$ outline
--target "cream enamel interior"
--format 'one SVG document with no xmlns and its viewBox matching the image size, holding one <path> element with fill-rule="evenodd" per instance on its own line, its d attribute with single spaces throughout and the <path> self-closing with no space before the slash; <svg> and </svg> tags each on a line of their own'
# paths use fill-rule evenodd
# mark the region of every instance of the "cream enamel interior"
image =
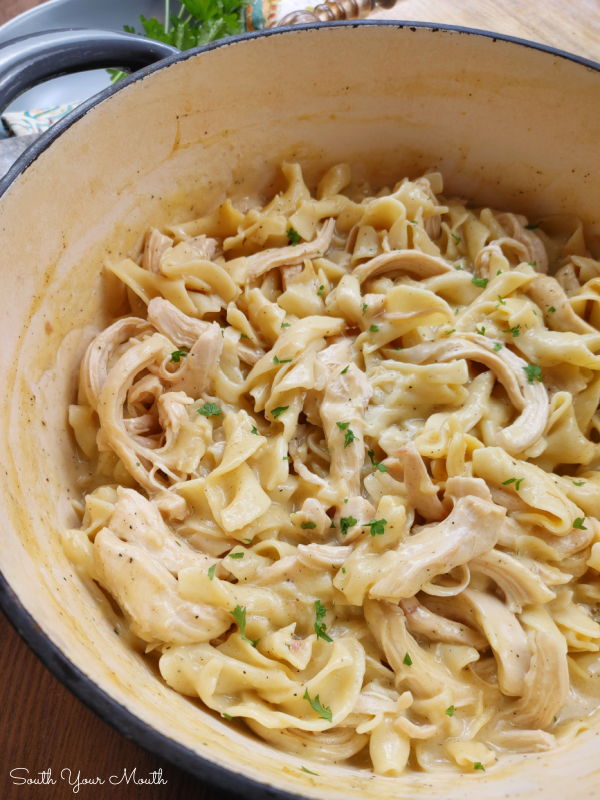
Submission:
<svg viewBox="0 0 600 800">
<path fill-rule="evenodd" d="M 115 634 L 65 558 L 59 536 L 70 517 L 69 498 L 77 494 L 75 449 L 65 412 L 75 393 L 77 366 L 91 332 L 108 324 L 113 284 L 101 266 L 105 260 L 125 257 L 148 226 L 195 218 L 220 202 L 231 184 L 240 196 L 270 188 L 282 160 L 298 160 L 312 184 L 332 165 L 346 160 L 377 184 L 397 175 L 415 176 L 432 167 L 444 173 L 447 190 L 533 217 L 551 213 L 576 213 L 587 222 L 589 248 L 600 253 L 600 230 L 590 223 L 600 207 L 600 184 L 596 178 L 600 157 L 600 72 L 565 58 L 509 42 L 459 32 L 366 25 L 292 31 L 236 42 L 190 58 L 141 79 L 99 104 L 66 131 L 12 185 L 0 202 L 3 342 L 0 364 L 5 389 L 1 407 L 3 467 L 1 473 L 0 568 L 20 602 L 67 657 L 116 701 L 163 734 L 231 770 L 292 793 L 317 798 L 385 797 L 516 798 L 570 796 L 574 777 L 581 797 L 595 797 L 596 731 L 581 734 L 569 748 L 537 756 L 513 757 L 490 773 L 469 776 L 427 775 L 384 779 L 344 767 L 321 766 L 318 778 L 300 771 L 301 761 L 240 733 L 169 688 Z"/>
</svg>

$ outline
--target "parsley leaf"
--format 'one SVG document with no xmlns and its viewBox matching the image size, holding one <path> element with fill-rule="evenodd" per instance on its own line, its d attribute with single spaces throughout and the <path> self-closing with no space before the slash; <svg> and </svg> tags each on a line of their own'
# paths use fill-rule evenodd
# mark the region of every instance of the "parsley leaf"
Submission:
<svg viewBox="0 0 600 800">
<path fill-rule="evenodd" d="M 306 768 L 307 767 L 302 766 L 301 769 L 306 773 L 311 774 L 309 775 L 319 776 L 319 774 L 311 771 Z"/>
<path fill-rule="evenodd" d="M 328 642 L 334 641 L 326 634 L 326 625 L 323 621 L 326 614 L 326 607 L 318 600 L 315 601 L 316 619 L 314 629 L 317 635 L 317 639 L 321 638 Z"/>
<path fill-rule="evenodd" d="M 516 478 L 513 477 L 504 482 L 502 482 L 502 485 L 508 485 L 513 483 L 516 482 Z"/>
<path fill-rule="evenodd" d="M 496 343 L 493 348 L 493 350 L 497 352 L 502 349 L 502 344 L 498 343 Z"/>
<path fill-rule="evenodd" d="M 516 491 L 519 491 L 520 485 L 525 479 L 523 476 L 523 478 L 516 479 L 515 486 Z"/>
<path fill-rule="evenodd" d="M 179 363 L 182 358 L 186 357 L 189 353 L 186 347 L 171 353 L 171 362 Z"/>
<path fill-rule="evenodd" d="M 488 283 L 488 279 L 484 278 L 480 278 L 474 275 L 471 282 L 476 286 L 479 288 L 485 289 Z"/>
<path fill-rule="evenodd" d="M 529 224 L 524 227 L 528 230 L 534 230 L 538 228 L 541 224 L 541 222 L 538 223 L 534 225 L 531 225 Z"/>
<path fill-rule="evenodd" d="M 305 530 L 310 529 L 314 529 L 316 528 L 316 524 L 315 522 L 309 521 L 310 522 L 303 523 L 300 525 L 301 529 Z"/>
<path fill-rule="evenodd" d="M 503 300 L 500 294 L 496 295 L 498 296 L 499 304 L 504 305 L 506 305 L 506 301 Z"/>
<path fill-rule="evenodd" d="M 457 329 L 452 329 L 444 334 L 444 336 L 448 336 L 455 332 L 456 330 Z"/>
<path fill-rule="evenodd" d="M 385 532 L 385 525 L 387 525 L 387 521 L 384 519 L 379 520 L 373 520 L 368 523 L 364 523 L 363 527 L 370 527 L 371 529 L 370 533 L 373 538 L 377 535 L 383 535 Z"/>
<path fill-rule="evenodd" d="M 206 417 L 218 416 L 222 416 L 222 410 L 215 403 L 211 403 L 207 402 L 201 409 L 198 409 L 198 413 Z"/>
<path fill-rule="evenodd" d="M 253 425 L 251 432 L 251 433 L 255 435 L 259 435 L 257 428 L 254 426 Z"/>
<path fill-rule="evenodd" d="M 281 324 L 281 328 L 286 328 L 290 327 L 290 323 L 285 323 L 285 322 Z"/>
<path fill-rule="evenodd" d="M 584 525 L 585 517 L 581 517 L 583 518 L 576 518 L 573 523 L 573 528 L 581 530 L 587 530 L 587 529 Z"/>
<path fill-rule="evenodd" d="M 244 557 L 244 553 L 243 552 L 240 552 L 236 553 L 231 553 L 227 554 L 233 559 L 241 559 Z"/>
<path fill-rule="evenodd" d="M 239 627 L 242 640 L 249 643 L 254 647 L 256 647 L 259 641 L 259 640 L 254 641 L 247 638 L 245 634 L 246 620 L 246 606 L 242 609 L 238 604 L 233 612 L 228 612 L 233 616 L 237 623 Z"/>
<path fill-rule="evenodd" d="M 522 367 L 526 373 L 528 377 L 528 383 L 533 384 L 534 380 L 537 380 L 538 382 L 542 382 L 541 370 L 540 366 L 529 363 L 526 367 Z"/>
<path fill-rule="evenodd" d="M 213 581 L 216 565 L 217 564 L 214 564 L 209 568 L 208 573 L 209 580 Z"/>
<path fill-rule="evenodd" d="M 375 456 L 374 450 L 369 450 L 368 453 L 372 466 L 379 471 L 383 473 L 387 471 L 387 467 L 381 463 L 376 461 L 374 456 Z"/>
<path fill-rule="evenodd" d="M 231 722 L 233 718 L 232 717 L 232 716 L 224 712 L 220 714 L 220 715 L 228 721 Z"/>
<path fill-rule="evenodd" d="M 340 530 L 342 535 L 346 535 L 349 529 L 357 524 L 357 520 L 354 517 L 351 516 L 347 517 L 340 517 Z"/>
<path fill-rule="evenodd" d="M 461 237 L 458 236 L 453 233 L 451 233 L 451 235 L 453 239 L 457 246 L 462 240 Z"/>
<path fill-rule="evenodd" d="M 407 666 L 412 666 L 413 662 L 408 652 L 407 651 L 403 660 L 403 664 Z"/>
<path fill-rule="evenodd" d="M 455 270 L 459 271 L 463 271 L 463 267 L 459 265 L 456 265 L 455 268 Z"/>
<path fill-rule="evenodd" d="M 379 331 L 379 327 L 376 325 L 372 324 L 370 327 L 369 332 L 371 333 L 375 333 Z"/>
<path fill-rule="evenodd" d="M 556 310 L 554 306 L 552 306 L 548 308 L 548 313 L 554 313 Z"/>
<path fill-rule="evenodd" d="M 511 333 L 514 339 L 520 335 L 520 324 L 518 324 L 512 328 L 507 329 L 502 331 L 505 333 Z"/>
<path fill-rule="evenodd" d="M 353 441 L 357 438 L 354 433 L 349 427 L 349 422 L 344 423 L 338 422 L 336 424 L 340 429 L 340 430 L 345 432 L 345 439 L 344 448 L 348 447 Z"/>
<path fill-rule="evenodd" d="M 537 261 L 532 261 L 534 262 L 528 262 L 528 266 L 529 265 L 533 267 L 537 266 Z"/>
<path fill-rule="evenodd" d="M 482 326 L 481 330 L 476 329 L 476 333 L 480 335 L 485 336 L 485 328 L 486 327 Z"/>
<path fill-rule="evenodd" d="M 346 374 L 349 368 L 349 363 L 341 372 L 341 374 Z"/>
<path fill-rule="evenodd" d="M 485 771 L 485 769 L 481 762 L 475 762 L 474 765 L 474 770 L 478 770 Z"/>
<path fill-rule="evenodd" d="M 274 364 L 277 365 L 288 363 L 291 363 L 292 359 L 280 360 L 276 355 L 273 359 Z"/>
<path fill-rule="evenodd" d="M 364 316 L 366 311 L 368 307 L 368 304 L 365 302 L 362 307 L 362 316 Z"/>
<path fill-rule="evenodd" d="M 279 407 L 271 411 L 271 416 L 272 414 L 273 419 L 276 419 L 284 412 L 289 409 L 289 405 L 284 407 Z"/>
<path fill-rule="evenodd" d="M 585 481 L 572 481 L 575 486 L 581 486 L 585 484 Z"/>
<path fill-rule="evenodd" d="M 450 707 L 446 709 L 444 713 L 450 717 L 453 717 L 454 715 L 455 708 L 454 705 L 451 705 Z"/>
<path fill-rule="evenodd" d="M 317 290 L 317 295 L 319 296 L 323 296 L 325 292 L 324 289 L 324 285 L 320 285 L 318 292 Z"/>
<path fill-rule="evenodd" d="M 331 723 L 332 721 L 332 713 L 330 707 L 323 707 L 321 703 L 318 694 L 313 701 L 308 694 L 308 689 L 306 689 L 303 699 L 307 700 L 310 704 L 314 711 L 318 713 L 321 717 Z"/>
<path fill-rule="evenodd" d="M 291 226 L 286 232 L 287 237 L 291 244 L 294 248 L 300 241 L 300 234 Z"/>
</svg>

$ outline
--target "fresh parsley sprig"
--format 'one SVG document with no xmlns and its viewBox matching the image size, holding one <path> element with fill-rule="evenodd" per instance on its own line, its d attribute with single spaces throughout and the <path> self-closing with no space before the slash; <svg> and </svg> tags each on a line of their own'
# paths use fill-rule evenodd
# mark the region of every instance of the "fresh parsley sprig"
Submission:
<svg viewBox="0 0 600 800">
<path fill-rule="evenodd" d="M 319 694 L 314 699 L 314 700 L 309 697 L 308 689 L 306 689 L 303 699 L 307 700 L 310 704 L 314 711 L 318 713 L 321 717 L 331 723 L 332 721 L 332 713 L 330 707 L 323 707 L 320 701 Z"/>
<path fill-rule="evenodd" d="M 316 619 L 314 628 L 317 638 L 321 638 L 329 643 L 333 641 L 326 633 L 326 625 L 323 621 L 326 614 L 326 607 L 318 600 L 315 601 Z"/>
<path fill-rule="evenodd" d="M 252 640 L 246 637 L 245 633 L 246 621 L 246 607 L 242 608 L 238 605 L 237 605 L 233 612 L 228 612 L 233 616 L 239 627 L 242 640 L 250 644 L 255 648 L 260 640 Z"/>
</svg>

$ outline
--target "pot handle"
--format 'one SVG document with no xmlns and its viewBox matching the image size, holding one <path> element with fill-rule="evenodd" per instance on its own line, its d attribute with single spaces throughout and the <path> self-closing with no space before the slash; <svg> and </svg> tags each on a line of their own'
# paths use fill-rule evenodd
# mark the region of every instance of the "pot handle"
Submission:
<svg viewBox="0 0 600 800">
<path fill-rule="evenodd" d="M 36 33 L 14 39 L 0 45 L 0 113 L 18 96 L 32 87 L 49 79 L 88 69 L 117 68 L 133 72 L 179 52 L 175 47 L 137 35 L 105 30 L 71 28 Z"/>
</svg>

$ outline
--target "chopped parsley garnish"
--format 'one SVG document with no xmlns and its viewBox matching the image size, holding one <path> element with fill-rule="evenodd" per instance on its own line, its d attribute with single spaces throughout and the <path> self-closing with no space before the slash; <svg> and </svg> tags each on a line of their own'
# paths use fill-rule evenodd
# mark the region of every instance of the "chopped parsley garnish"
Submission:
<svg viewBox="0 0 600 800">
<path fill-rule="evenodd" d="M 488 279 L 486 278 L 480 278 L 474 275 L 471 282 L 476 286 L 479 288 L 485 289 L 488 283 Z"/>
<path fill-rule="evenodd" d="M 171 353 L 171 361 L 176 362 L 174 363 L 179 363 L 182 358 L 186 357 L 189 353 L 187 348 L 182 348 Z"/>
<path fill-rule="evenodd" d="M 259 435 L 257 428 L 254 426 L 253 425 L 251 432 L 251 433 L 255 435 Z"/>
<path fill-rule="evenodd" d="M 222 416 L 222 410 L 215 403 L 211 403 L 207 402 L 201 409 L 198 409 L 198 413 L 206 417 L 218 416 Z"/>
<path fill-rule="evenodd" d="M 271 413 L 273 419 L 276 419 L 284 412 L 289 409 L 289 405 L 284 407 L 279 407 L 272 410 Z"/>
<path fill-rule="evenodd" d="M 318 694 L 313 701 L 308 694 L 308 689 L 306 689 L 303 699 L 307 700 L 310 704 L 314 711 L 318 713 L 321 717 L 331 723 L 332 721 L 332 713 L 330 707 L 323 707 Z"/>
<path fill-rule="evenodd" d="M 113 630 L 118 637 L 120 635 L 118 631 L 114 628 L 113 629 Z"/>
<path fill-rule="evenodd" d="M 345 567 L 342 567 L 341 571 L 342 571 L 345 575 L 346 571 Z"/>
<path fill-rule="evenodd" d="M 240 552 L 236 553 L 231 553 L 227 554 L 233 559 L 240 559 L 244 557 L 244 553 L 243 552 Z"/>
<path fill-rule="evenodd" d="M 247 340 L 248 336 L 246 334 L 242 333 L 240 334 L 240 338 L 246 338 Z"/>
<path fill-rule="evenodd" d="M 370 327 L 369 332 L 371 333 L 375 333 L 379 331 L 379 327 L 376 325 L 372 324 Z"/>
<path fill-rule="evenodd" d="M 587 529 L 584 525 L 585 517 L 581 517 L 583 518 L 576 518 L 573 523 L 573 528 L 581 530 L 587 530 Z"/>
<path fill-rule="evenodd" d="M 458 236 L 453 233 L 450 234 L 457 245 L 462 241 L 461 237 Z"/>
<path fill-rule="evenodd" d="M 364 523 L 363 527 L 370 527 L 371 529 L 370 533 L 373 538 L 377 535 L 383 535 L 385 532 L 385 525 L 387 525 L 387 521 L 384 519 L 379 520 L 373 520 L 368 523 Z"/>
<path fill-rule="evenodd" d="M 581 486 L 585 484 L 585 481 L 572 481 L 575 486 Z"/>
<path fill-rule="evenodd" d="M 349 422 L 344 423 L 338 422 L 336 424 L 340 429 L 341 431 L 345 432 L 345 439 L 344 448 L 348 447 L 353 441 L 357 438 L 354 433 L 349 427 Z"/>
<path fill-rule="evenodd" d="M 320 285 L 318 292 L 317 290 L 317 295 L 319 296 L 323 296 L 325 292 L 324 287 L 324 285 Z"/>
<path fill-rule="evenodd" d="M 521 483 L 526 479 L 524 477 L 518 479 L 514 477 L 502 482 L 503 487 L 504 486 L 509 485 L 513 483 L 515 483 L 515 489 L 518 491 Z"/>
<path fill-rule="evenodd" d="M 485 336 L 485 328 L 486 327 L 482 326 L 481 330 L 476 329 L 476 333 L 480 335 Z"/>
<path fill-rule="evenodd" d="M 485 771 L 485 769 L 481 762 L 475 762 L 474 765 L 474 770 L 478 770 Z"/>
<path fill-rule="evenodd" d="M 529 363 L 526 367 L 522 367 L 526 373 L 528 377 L 528 383 L 533 384 L 534 380 L 537 380 L 538 382 L 542 382 L 541 368 L 540 366 Z"/>
<path fill-rule="evenodd" d="M 238 604 L 233 612 L 228 612 L 233 616 L 237 623 L 239 627 L 242 640 L 249 643 L 254 647 L 256 647 L 259 641 L 259 640 L 254 641 L 247 638 L 245 634 L 246 620 L 246 607 L 241 608 Z"/>
<path fill-rule="evenodd" d="M 220 715 L 228 721 L 231 722 L 233 718 L 232 717 L 232 716 L 224 712 Z"/>
<path fill-rule="evenodd" d="M 180 541 L 179 543 L 176 539 L 175 542 L 178 546 L 182 547 L 181 546 Z"/>
<path fill-rule="evenodd" d="M 538 228 L 541 224 L 541 222 L 538 223 L 534 225 L 531 225 L 529 224 L 525 226 L 525 229 L 530 230 L 534 230 Z"/>
<path fill-rule="evenodd" d="M 281 460 L 290 461 L 291 461 L 291 457 L 287 456 L 286 456 Z"/>
<path fill-rule="evenodd" d="M 556 310 L 554 306 L 552 306 L 548 308 L 548 313 L 554 313 Z"/>
<path fill-rule="evenodd" d="M 452 329 L 444 334 L 444 336 L 448 336 L 452 334 L 457 329 Z"/>
<path fill-rule="evenodd" d="M 511 328 L 502 331 L 505 333 L 509 333 L 512 334 L 513 338 L 519 337 L 520 333 L 520 324 L 517 324 L 517 325 Z"/>
<path fill-rule="evenodd" d="M 407 666 L 412 666 L 413 663 L 411 658 L 408 652 L 407 651 L 403 660 L 403 664 Z"/>
<path fill-rule="evenodd" d="M 496 274 L 498 276 L 503 272 L 501 271 L 503 270 L 499 269 Z"/>
<path fill-rule="evenodd" d="M 250 543 L 248 544 L 252 544 L 253 543 L 253 539 L 248 538 L 244 538 L 244 541 Z"/>
<path fill-rule="evenodd" d="M 215 572 L 216 564 L 214 564 L 209 568 L 208 573 L 209 580 L 213 580 Z"/>
<path fill-rule="evenodd" d="M 285 322 L 281 324 L 281 328 L 285 328 L 290 327 L 290 323 L 285 323 Z"/>
<path fill-rule="evenodd" d="M 330 529 L 333 528 L 334 530 L 336 526 L 335 525 L 334 520 L 331 520 Z"/>
<path fill-rule="evenodd" d="M 300 234 L 291 226 L 286 232 L 287 237 L 291 244 L 294 248 L 300 241 Z"/>
<path fill-rule="evenodd" d="M 528 266 L 529 265 L 533 267 L 537 266 L 537 261 L 532 261 L 534 262 L 528 262 Z"/>
<path fill-rule="evenodd" d="M 287 363 L 291 363 L 292 359 L 279 360 L 277 356 L 276 355 L 273 359 L 274 364 L 278 365 Z"/>
<path fill-rule="evenodd" d="M 301 769 L 306 773 L 311 774 L 309 775 L 319 776 L 319 774 L 311 771 L 306 768 L 307 767 L 302 766 Z"/>
<path fill-rule="evenodd" d="M 362 316 L 364 316 L 366 311 L 368 307 L 368 304 L 365 302 L 362 307 Z"/>
<path fill-rule="evenodd" d="M 454 705 L 451 705 L 450 707 L 446 709 L 444 713 L 448 716 L 451 717 L 455 716 L 454 715 L 455 708 Z"/>
<path fill-rule="evenodd" d="M 304 530 L 313 529 L 317 528 L 316 527 L 316 523 L 311 521 L 305 523 L 302 523 L 300 527 Z"/>
<path fill-rule="evenodd" d="M 326 614 L 325 606 L 318 600 L 315 601 L 316 619 L 314 629 L 317 635 L 317 639 L 321 638 L 328 642 L 334 641 L 326 634 L 326 625 L 323 621 Z"/>
<path fill-rule="evenodd" d="M 349 363 L 341 372 L 341 374 L 346 374 L 349 368 Z"/>
<path fill-rule="evenodd" d="M 368 453 L 371 463 L 374 468 L 380 472 L 387 472 L 387 467 L 381 463 L 376 461 L 374 456 L 375 456 L 374 450 L 369 450 Z"/>
<path fill-rule="evenodd" d="M 459 271 L 463 271 L 463 267 L 459 265 L 456 265 L 455 268 L 455 270 Z"/>
<path fill-rule="evenodd" d="M 496 343 L 493 348 L 493 350 L 497 352 L 502 349 L 502 344 L 498 343 Z"/>
<path fill-rule="evenodd" d="M 411 223 L 409 224 L 418 225 L 418 222 L 417 221 L 409 220 L 407 220 Z"/>
<path fill-rule="evenodd" d="M 340 517 L 340 530 L 342 535 L 346 535 L 349 529 L 357 524 L 357 520 L 354 517 L 351 516 L 347 517 Z"/>
<path fill-rule="evenodd" d="M 498 294 L 498 298 L 499 304 L 504 305 L 506 305 L 506 302 L 502 299 L 501 295 Z"/>
</svg>

